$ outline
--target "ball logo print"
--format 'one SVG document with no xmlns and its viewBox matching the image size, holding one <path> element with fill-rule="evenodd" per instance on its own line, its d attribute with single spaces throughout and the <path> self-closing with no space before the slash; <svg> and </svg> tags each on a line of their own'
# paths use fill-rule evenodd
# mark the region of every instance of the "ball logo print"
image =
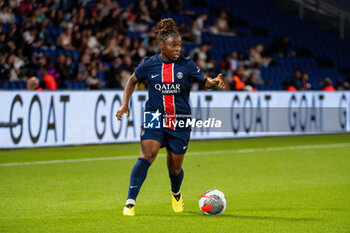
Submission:
<svg viewBox="0 0 350 233">
<path fill-rule="evenodd" d="M 178 79 L 182 79 L 183 77 L 183 73 L 182 72 L 178 72 L 176 76 L 177 76 Z"/>
<path fill-rule="evenodd" d="M 161 128 L 161 114 L 158 109 L 156 112 L 152 111 L 145 111 L 144 114 L 143 124 L 143 128 L 156 129 Z"/>
</svg>

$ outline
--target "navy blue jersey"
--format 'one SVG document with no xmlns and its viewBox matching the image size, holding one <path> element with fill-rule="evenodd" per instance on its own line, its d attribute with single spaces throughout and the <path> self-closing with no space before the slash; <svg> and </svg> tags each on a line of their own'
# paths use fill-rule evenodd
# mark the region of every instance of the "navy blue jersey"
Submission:
<svg viewBox="0 0 350 233">
<path fill-rule="evenodd" d="M 170 62 L 166 62 L 161 59 L 160 54 L 151 57 L 147 57 L 135 68 L 135 75 L 138 80 L 143 80 L 148 79 L 148 99 L 146 103 L 146 111 L 156 111 L 158 110 L 164 114 L 169 115 L 176 115 L 181 114 L 186 115 L 190 115 L 191 111 L 189 103 L 189 96 L 192 84 L 192 82 L 197 81 L 199 82 L 203 80 L 204 76 L 204 72 L 197 66 L 191 58 L 180 55 L 176 61 Z"/>
</svg>

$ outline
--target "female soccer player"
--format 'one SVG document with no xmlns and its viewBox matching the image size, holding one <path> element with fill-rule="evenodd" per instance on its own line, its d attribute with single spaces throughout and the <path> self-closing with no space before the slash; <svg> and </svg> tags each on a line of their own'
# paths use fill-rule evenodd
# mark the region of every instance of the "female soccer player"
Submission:
<svg viewBox="0 0 350 233">
<path fill-rule="evenodd" d="M 176 119 L 176 115 L 191 115 L 191 110 L 189 104 L 189 95 L 192 81 L 198 81 L 206 88 L 218 87 L 223 88 L 224 84 L 221 73 L 215 78 L 206 77 L 201 69 L 197 67 L 191 58 L 185 57 L 180 54 L 181 46 L 181 39 L 173 19 L 167 18 L 158 22 L 156 28 L 157 40 L 161 53 L 151 57 L 147 57 L 136 67 L 135 71 L 128 80 L 124 92 L 123 102 L 116 115 L 119 121 L 125 112 L 129 118 L 129 112 L 128 103 L 137 82 L 143 80 L 148 79 L 148 100 L 146 103 L 145 111 L 150 112 L 154 112 L 153 117 L 158 119 L 161 115 L 165 116 L 165 126 L 158 128 L 143 128 L 141 134 L 141 147 L 139 157 L 131 172 L 128 196 L 123 212 L 125 216 L 135 216 L 135 201 L 142 185 L 146 177 L 148 169 L 155 159 L 161 147 L 166 147 L 167 151 L 167 163 L 171 185 L 172 207 L 174 212 L 182 212 L 184 207 L 183 198 L 180 189 L 184 174 L 182 167 L 184 157 L 190 137 L 190 129 L 186 128 L 175 127 L 174 123 Z"/>
</svg>

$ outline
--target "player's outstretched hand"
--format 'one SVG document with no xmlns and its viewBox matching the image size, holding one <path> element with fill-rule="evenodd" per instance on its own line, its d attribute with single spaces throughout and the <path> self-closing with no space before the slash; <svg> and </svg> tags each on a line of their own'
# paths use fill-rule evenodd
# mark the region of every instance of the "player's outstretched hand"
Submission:
<svg viewBox="0 0 350 233">
<path fill-rule="evenodd" d="M 122 120 L 121 118 L 124 113 L 128 114 L 127 115 L 127 119 L 129 116 L 129 112 L 130 114 L 129 110 L 128 105 L 122 105 L 118 110 L 116 114 L 117 119 L 120 121 Z"/>
<path fill-rule="evenodd" d="M 216 87 L 225 88 L 225 83 L 222 76 L 223 76 L 221 72 L 215 79 L 212 80 L 216 83 L 215 84 Z"/>
</svg>

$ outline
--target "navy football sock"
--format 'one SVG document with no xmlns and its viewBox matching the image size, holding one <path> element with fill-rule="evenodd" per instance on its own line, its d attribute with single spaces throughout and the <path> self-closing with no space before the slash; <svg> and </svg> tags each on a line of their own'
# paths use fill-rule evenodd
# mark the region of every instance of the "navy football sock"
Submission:
<svg viewBox="0 0 350 233">
<path fill-rule="evenodd" d="M 177 194 L 180 190 L 180 189 L 184 175 L 183 169 L 181 169 L 181 172 L 177 175 L 171 175 L 169 172 L 170 181 L 171 179 L 171 190 L 173 194 Z"/>
<path fill-rule="evenodd" d="M 135 164 L 132 170 L 130 177 L 130 182 L 128 195 L 128 199 L 131 199 L 136 200 L 137 196 L 144 181 L 147 175 L 147 172 L 151 164 L 148 160 L 141 158 L 139 158 Z"/>
</svg>

